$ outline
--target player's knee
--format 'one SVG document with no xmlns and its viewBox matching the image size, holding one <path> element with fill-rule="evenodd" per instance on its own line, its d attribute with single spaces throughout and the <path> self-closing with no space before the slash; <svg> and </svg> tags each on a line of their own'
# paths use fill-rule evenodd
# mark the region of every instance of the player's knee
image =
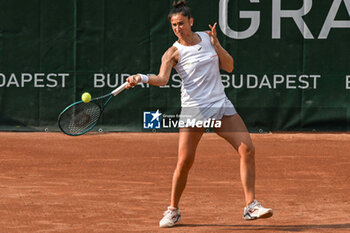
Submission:
<svg viewBox="0 0 350 233">
<path fill-rule="evenodd" d="M 178 160 L 177 167 L 180 171 L 189 171 L 193 164 L 194 160 L 192 157 L 188 156 L 184 157 Z"/>
<path fill-rule="evenodd" d="M 251 160 L 253 159 L 254 161 L 255 155 L 255 149 L 253 145 L 247 145 L 242 143 L 239 147 L 239 150 L 238 150 L 241 157 L 246 160 Z"/>
</svg>

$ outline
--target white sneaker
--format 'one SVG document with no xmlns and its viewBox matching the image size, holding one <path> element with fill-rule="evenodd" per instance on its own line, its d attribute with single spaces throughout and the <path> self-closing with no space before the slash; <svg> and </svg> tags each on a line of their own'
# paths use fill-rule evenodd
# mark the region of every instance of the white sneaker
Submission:
<svg viewBox="0 0 350 233">
<path fill-rule="evenodd" d="M 166 228 L 174 226 L 180 219 L 181 217 L 180 210 L 172 207 L 168 207 L 168 210 L 164 212 L 164 216 L 161 220 L 159 224 L 160 227 L 162 228 Z"/>
<path fill-rule="evenodd" d="M 260 203 L 256 200 L 253 201 L 253 202 L 248 205 L 248 207 L 245 207 L 244 210 L 243 219 L 246 220 L 253 220 L 261 218 L 268 218 L 272 216 L 273 214 L 273 210 L 269 208 L 266 208 L 262 207 Z"/>
</svg>

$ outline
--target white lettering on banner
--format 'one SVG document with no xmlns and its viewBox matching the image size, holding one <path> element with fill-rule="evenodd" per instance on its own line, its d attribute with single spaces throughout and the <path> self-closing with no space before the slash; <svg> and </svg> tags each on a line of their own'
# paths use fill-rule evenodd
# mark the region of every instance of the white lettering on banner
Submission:
<svg viewBox="0 0 350 233">
<path fill-rule="evenodd" d="M 282 84 L 283 83 L 285 79 L 283 75 L 277 75 L 279 74 L 273 76 L 273 88 L 276 89 L 278 84 Z"/>
<path fill-rule="evenodd" d="M 126 79 L 131 75 L 129 74 L 123 74 L 125 73 L 121 74 L 121 83 L 124 83 Z M 142 83 L 143 82 L 139 83 L 142 84 Z"/>
<path fill-rule="evenodd" d="M 124 74 L 114 74 L 114 77 L 110 74 L 95 73 L 93 77 L 94 77 L 94 88 L 102 88 L 106 86 L 110 88 L 115 88 L 117 87 L 126 81 L 126 78 L 130 76 L 130 74 L 122 73 Z M 149 84 L 139 83 L 138 85 L 142 86 L 142 88 L 147 87 L 149 87 Z"/>
<path fill-rule="evenodd" d="M 311 78 L 315 79 L 313 80 L 313 84 L 314 84 L 312 88 L 315 89 L 317 89 L 317 79 L 321 77 L 320 75 L 310 75 L 310 79 Z"/>
<path fill-rule="evenodd" d="M 240 18 L 246 18 L 251 19 L 251 23 L 248 29 L 244 31 L 240 32 L 235 31 L 230 28 L 228 22 L 228 8 L 229 0 L 220 0 L 219 7 L 219 25 L 224 34 L 232 38 L 239 39 L 245 39 L 250 37 L 256 33 L 260 25 L 260 12 L 258 11 L 240 11 L 240 15 L 239 13 Z M 250 0 L 251 3 L 259 3 L 259 0 Z"/>
<path fill-rule="evenodd" d="M 21 86 L 24 87 L 26 82 L 27 83 L 28 83 L 32 81 L 32 75 L 28 73 L 23 73 L 22 75 L 22 79 Z"/>
<path fill-rule="evenodd" d="M 65 81 L 68 76 L 69 78 L 69 73 L 51 73 L 47 74 L 43 73 L 33 73 L 35 74 L 28 73 L 24 73 L 18 74 L 12 73 L 7 76 L 3 73 L 0 73 L 0 87 L 17 87 L 22 88 L 30 86 L 32 86 L 36 88 L 42 88 L 47 87 L 51 88 L 56 87 L 60 87 L 65 88 Z"/>
<path fill-rule="evenodd" d="M 112 88 L 116 88 L 118 85 L 118 83 L 117 76 L 114 80 L 114 84 L 112 84 L 112 82 L 110 81 L 112 81 L 110 77 L 110 74 L 107 74 L 107 86 Z"/>
<path fill-rule="evenodd" d="M 272 89 L 271 85 L 267 76 L 268 75 L 264 75 L 262 80 L 259 86 L 259 90 L 260 89 L 264 86 L 266 86 L 270 89 Z"/>
<path fill-rule="evenodd" d="M 178 74 L 174 74 L 176 75 L 173 75 L 172 80 L 175 84 L 172 85 L 173 88 L 181 88 L 182 84 L 182 81 L 179 75 Z"/>
<path fill-rule="evenodd" d="M 286 78 L 287 78 L 286 85 L 286 89 L 296 89 L 296 86 L 295 85 L 291 85 L 291 84 L 295 84 L 295 80 L 294 80 L 296 77 L 296 75 L 287 75 Z"/>
<path fill-rule="evenodd" d="M 104 83 L 105 76 L 102 74 L 94 74 L 94 88 L 103 88 L 105 85 L 105 81 Z"/>
<path fill-rule="evenodd" d="M 62 80 L 62 86 L 64 89 L 65 85 L 65 78 L 70 76 L 68 75 L 70 74 L 64 73 L 60 73 L 62 74 L 58 74 L 58 76 L 61 76 Z"/>
<path fill-rule="evenodd" d="M 305 80 L 303 80 L 308 78 L 308 76 L 306 75 L 301 75 L 299 78 L 300 85 L 299 86 L 300 89 L 304 89 L 308 88 L 309 83 Z M 301 85 L 304 84 L 305 84 L 305 86 Z M 316 87 L 313 88 L 316 89 Z"/>
<path fill-rule="evenodd" d="M 349 21 L 341 20 L 335 20 L 336 15 L 340 7 L 342 0 L 334 0 L 330 10 L 325 21 L 319 36 L 319 39 L 327 39 L 329 33 L 331 28 L 350 28 L 350 19 Z M 350 15 L 350 0 L 344 0 L 348 13 L 349 17 Z"/>
<path fill-rule="evenodd" d="M 350 89 L 350 75 L 346 75 L 346 84 L 345 89 Z"/>
<path fill-rule="evenodd" d="M 58 85 L 58 81 L 55 79 L 50 77 L 57 77 L 57 74 L 51 73 L 47 75 L 47 80 L 51 83 L 53 84 L 47 84 L 47 87 L 56 87 Z M 64 86 L 64 83 L 63 84 Z"/>
<path fill-rule="evenodd" d="M 1 79 L 0 83 L 0 87 L 4 87 L 6 83 L 6 76 L 4 74 L 0 73 L 0 81 Z"/>
<path fill-rule="evenodd" d="M 34 83 L 34 87 L 44 87 L 44 86 L 43 84 L 39 84 L 40 81 L 42 83 L 44 81 L 43 78 L 39 78 L 42 77 L 46 74 L 40 73 L 37 74 L 35 74 L 34 77 L 35 77 L 34 80 L 35 80 Z"/>
<path fill-rule="evenodd" d="M 224 87 L 226 88 L 230 87 L 230 81 L 229 83 L 230 76 L 228 75 L 223 74 L 225 75 L 221 75 L 221 79 Z"/>
<path fill-rule="evenodd" d="M 281 0 L 273 0 L 272 9 L 272 38 L 275 39 L 280 39 L 281 25 L 281 18 L 293 18 L 294 21 L 298 27 L 298 28 L 304 37 L 304 38 L 308 39 L 312 39 L 314 38 L 311 32 L 304 21 L 302 17 L 303 16 L 305 15 L 311 10 L 312 6 L 312 0 L 304 0 L 304 2 L 303 7 L 298 10 L 282 10 L 281 7 Z"/>
<path fill-rule="evenodd" d="M 231 74 L 221 74 L 221 78 L 224 88 L 233 88 L 238 89 L 242 88 L 253 89 L 317 89 L 317 83 L 321 75 L 295 74 L 237 74 L 239 75 Z M 66 87 L 66 79 L 70 77 L 70 74 L 66 73 L 33 73 L 35 74 L 27 73 L 22 73 L 18 74 L 12 73 L 8 74 L 0 73 L 0 88 L 6 88 L 10 87 L 23 88 L 27 87 L 44 88 Z M 125 82 L 126 78 L 130 75 L 125 73 L 121 74 L 115 73 L 111 74 L 93 73 L 94 78 L 93 83 L 94 88 L 102 88 L 106 87 L 111 88 L 115 88 Z M 170 77 L 169 82 L 164 88 L 172 88 L 179 89 L 182 85 L 182 80 L 178 74 L 175 74 Z M 345 89 L 350 89 L 350 75 L 346 75 Z M 138 83 L 143 88 L 149 88 L 150 84 Z"/>
<path fill-rule="evenodd" d="M 221 78 L 224 88 L 230 88 L 232 87 L 236 89 L 244 88 L 251 89 L 317 89 L 317 82 L 321 75 L 315 75 L 299 74 L 301 75 L 291 74 L 284 75 L 278 74 L 264 74 L 260 75 L 254 74 L 245 74 L 235 75 L 221 74 Z M 129 76 L 129 74 L 108 74 L 94 73 L 94 88 L 103 88 L 105 87 L 114 88 L 120 85 L 125 81 L 125 77 Z M 168 84 L 158 88 L 173 88 L 177 89 L 182 87 L 182 80 L 178 74 L 175 74 L 170 77 Z M 143 88 L 148 88 L 150 84 L 142 84 L 138 84 Z M 0 87 L 2 84 L 0 75 L 0 77 Z M 109 79 L 113 79 L 112 81 Z"/>
<path fill-rule="evenodd" d="M 299 9 L 295 10 L 281 9 L 281 0 L 272 0 L 272 39 L 281 39 L 281 18 L 292 18 L 302 35 L 306 39 L 313 39 L 315 38 L 302 17 L 306 15 L 312 10 L 313 0 L 303 0 L 303 6 Z M 241 31 L 236 31 L 230 28 L 228 20 L 229 16 L 228 8 L 230 0 L 220 0 L 219 5 L 219 26 L 222 32 L 227 36 L 234 39 L 246 39 L 254 35 L 259 30 L 261 16 L 260 11 L 239 11 L 239 19 L 250 19 L 250 24 L 247 30 Z M 350 20 L 334 20 L 338 12 L 342 2 L 344 2 L 348 13 L 350 16 L 350 0 L 334 0 L 325 20 L 318 39 L 327 39 L 331 28 L 350 28 Z M 260 3 L 260 0 L 250 0 L 251 3 Z"/>
<path fill-rule="evenodd" d="M 278 74 L 273 75 L 270 77 L 265 74 L 260 78 L 256 75 L 250 74 L 244 75 L 242 74 L 238 76 L 232 75 L 232 79 L 230 83 L 230 75 L 222 75 L 224 78 L 223 84 L 225 88 L 231 87 L 238 88 L 243 88 L 252 89 L 256 88 L 263 89 L 263 88 L 272 89 L 282 88 L 289 89 L 317 89 L 317 82 L 318 78 L 321 78 L 321 75 L 306 75 L 304 74 L 299 76 L 290 74 L 285 76 Z"/>
<path fill-rule="evenodd" d="M 240 75 L 239 86 L 238 84 L 237 86 L 235 81 L 237 80 L 233 80 L 232 83 L 232 87 L 238 89 L 243 87 L 243 77 L 244 76 Z M 229 83 L 230 77 L 229 75 L 221 75 L 221 77 L 225 77 L 225 80 L 223 82 L 225 88 L 231 87 L 230 86 L 230 81 Z"/>
<path fill-rule="evenodd" d="M 248 74 L 247 77 L 247 88 L 256 88 L 258 85 L 258 79 L 256 75 Z"/>
<path fill-rule="evenodd" d="M 8 82 L 6 86 L 7 87 L 11 86 L 12 85 L 16 85 L 14 86 L 19 87 L 19 84 L 16 78 L 15 74 L 11 74 Z"/>
</svg>

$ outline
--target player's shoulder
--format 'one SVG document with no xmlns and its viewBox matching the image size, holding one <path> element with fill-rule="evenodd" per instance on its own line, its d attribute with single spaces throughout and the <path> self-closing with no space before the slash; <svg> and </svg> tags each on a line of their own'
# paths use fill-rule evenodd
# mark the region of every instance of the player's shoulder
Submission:
<svg viewBox="0 0 350 233">
<path fill-rule="evenodd" d="M 195 33 L 203 34 L 207 34 L 211 31 L 209 30 L 205 30 L 203 31 L 198 31 Z"/>
<path fill-rule="evenodd" d="M 179 53 L 178 49 L 174 46 L 171 46 L 170 49 L 169 47 L 165 53 L 164 52 L 163 59 L 172 60 L 174 59 L 177 60 L 176 58 L 178 57 Z"/>
<path fill-rule="evenodd" d="M 206 36 L 209 37 L 210 30 L 205 30 L 207 31 L 202 31 L 201 34 Z"/>
<path fill-rule="evenodd" d="M 170 49 L 169 47 L 165 53 L 167 53 L 169 55 L 175 55 L 173 54 L 178 53 L 178 51 L 177 47 L 173 46 L 170 47 Z"/>
</svg>

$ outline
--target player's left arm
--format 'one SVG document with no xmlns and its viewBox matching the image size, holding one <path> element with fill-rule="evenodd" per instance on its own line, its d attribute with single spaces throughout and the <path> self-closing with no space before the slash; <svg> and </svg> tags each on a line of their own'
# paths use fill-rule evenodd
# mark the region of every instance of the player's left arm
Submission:
<svg viewBox="0 0 350 233">
<path fill-rule="evenodd" d="M 219 58 L 219 62 L 220 68 L 221 69 L 230 73 L 233 71 L 234 67 L 234 61 L 232 57 L 221 45 L 217 37 L 217 34 L 216 29 L 217 23 L 215 23 L 214 26 L 209 25 L 209 26 L 211 30 L 209 31 L 207 31 L 207 33 L 210 37 L 210 40 L 215 49 L 217 53 Z"/>
</svg>

